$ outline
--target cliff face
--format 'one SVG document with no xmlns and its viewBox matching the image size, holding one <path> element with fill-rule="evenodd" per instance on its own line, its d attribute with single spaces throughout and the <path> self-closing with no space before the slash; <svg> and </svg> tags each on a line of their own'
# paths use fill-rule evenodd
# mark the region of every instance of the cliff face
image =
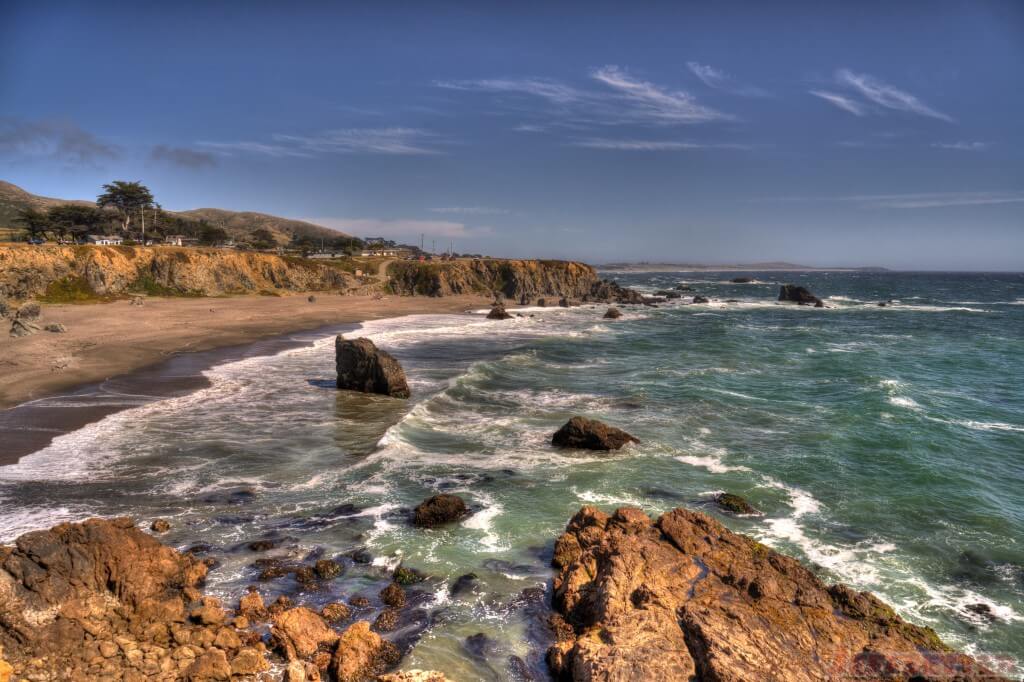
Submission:
<svg viewBox="0 0 1024 682">
<path fill-rule="evenodd" d="M 160 295 L 217 295 L 221 294 L 346 289 L 354 283 L 350 275 L 323 264 L 281 257 L 272 254 L 184 248 L 103 247 L 3 245 L 0 249 L 0 299 L 18 300 L 35 297 L 68 300 L 109 297 L 138 292 Z"/>
<path fill-rule="evenodd" d="M 390 286 L 395 293 L 406 295 L 444 296 L 455 294 L 476 294 L 489 295 L 496 292 L 516 302 L 527 303 L 542 297 L 550 297 L 580 300 L 622 300 L 623 295 L 628 299 L 634 293 L 600 280 L 594 268 L 583 263 L 568 261 L 511 260 L 475 259 L 436 263 L 400 261 L 389 265 Z"/>
</svg>

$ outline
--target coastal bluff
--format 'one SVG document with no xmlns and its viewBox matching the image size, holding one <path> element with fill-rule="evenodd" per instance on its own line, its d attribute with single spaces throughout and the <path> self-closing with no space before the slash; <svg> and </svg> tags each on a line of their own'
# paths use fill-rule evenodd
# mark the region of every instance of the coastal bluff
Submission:
<svg viewBox="0 0 1024 682">
<path fill-rule="evenodd" d="M 905 622 L 875 596 L 839 584 L 827 585 L 801 564 L 723 526 L 705 514 L 677 508 L 654 520 L 636 508 L 620 508 L 611 515 L 589 506 L 579 510 L 555 544 L 553 563 L 560 571 L 554 582 L 552 625 L 557 641 L 548 651 L 548 663 L 555 679 L 581 681 L 617 680 L 781 680 L 797 682 L 840 679 L 903 680 L 986 680 L 1003 679 L 972 658 L 947 647 L 933 630 Z"/>
</svg>

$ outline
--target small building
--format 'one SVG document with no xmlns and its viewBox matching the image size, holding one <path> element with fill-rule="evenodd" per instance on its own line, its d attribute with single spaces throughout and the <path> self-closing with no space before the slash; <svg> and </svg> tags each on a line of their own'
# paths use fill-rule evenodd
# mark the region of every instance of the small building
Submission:
<svg viewBox="0 0 1024 682">
<path fill-rule="evenodd" d="M 370 249 L 361 251 L 360 255 L 363 257 L 402 257 L 408 255 L 409 251 L 407 249 L 395 248 L 382 248 L 378 249 Z"/>
<path fill-rule="evenodd" d="M 88 235 L 86 238 L 86 243 L 94 245 L 120 245 L 123 243 L 123 239 L 119 236 L 105 235 Z"/>
<path fill-rule="evenodd" d="M 164 240 L 165 245 L 178 246 L 184 246 L 184 240 L 186 239 L 184 235 L 167 235 Z"/>
<path fill-rule="evenodd" d="M 339 257 L 341 254 L 334 253 L 332 252 L 321 251 L 317 252 L 313 252 L 308 254 L 307 258 L 314 259 L 331 259 Z"/>
</svg>

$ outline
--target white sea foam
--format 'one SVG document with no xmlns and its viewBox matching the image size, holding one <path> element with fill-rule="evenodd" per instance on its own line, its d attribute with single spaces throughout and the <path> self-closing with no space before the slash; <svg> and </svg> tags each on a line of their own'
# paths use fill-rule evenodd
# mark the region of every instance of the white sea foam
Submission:
<svg viewBox="0 0 1024 682">
<path fill-rule="evenodd" d="M 675 457 L 676 460 L 692 466 L 704 468 L 713 473 L 726 473 L 732 471 L 749 471 L 749 468 L 741 465 L 728 465 L 723 463 L 721 457 L 715 456 L 704 456 L 684 455 Z"/>
<path fill-rule="evenodd" d="M 988 431 L 999 431 L 1024 432 L 1024 426 L 1000 422 L 992 422 L 969 420 L 956 420 L 953 423 L 975 430 Z"/>
<path fill-rule="evenodd" d="M 922 407 L 913 399 L 905 396 L 898 396 L 892 395 L 887 398 L 889 403 L 895 406 L 915 411 L 921 411 Z"/>
<path fill-rule="evenodd" d="M 480 540 L 481 551 L 492 552 L 504 551 L 509 548 L 508 544 L 501 541 L 494 528 L 494 522 L 502 513 L 505 509 L 492 497 L 478 492 L 474 494 L 485 508 L 473 514 L 461 523 L 464 528 L 481 531 L 484 535 Z"/>
</svg>

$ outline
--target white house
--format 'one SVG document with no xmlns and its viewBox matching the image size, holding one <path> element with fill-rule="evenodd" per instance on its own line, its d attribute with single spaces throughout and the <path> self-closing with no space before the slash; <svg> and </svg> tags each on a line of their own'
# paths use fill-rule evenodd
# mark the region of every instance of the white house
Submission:
<svg viewBox="0 0 1024 682">
<path fill-rule="evenodd" d="M 121 245 L 123 241 L 122 237 L 110 235 L 88 235 L 86 238 L 87 243 L 95 245 Z"/>
<path fill-rule="evenodd" d="M 183 235 L 169 235 L 165 237 L 164 242 L 166 245 L 179 246 L 183 246 L 183 242 L 185 238 Z"/>
</svg>

